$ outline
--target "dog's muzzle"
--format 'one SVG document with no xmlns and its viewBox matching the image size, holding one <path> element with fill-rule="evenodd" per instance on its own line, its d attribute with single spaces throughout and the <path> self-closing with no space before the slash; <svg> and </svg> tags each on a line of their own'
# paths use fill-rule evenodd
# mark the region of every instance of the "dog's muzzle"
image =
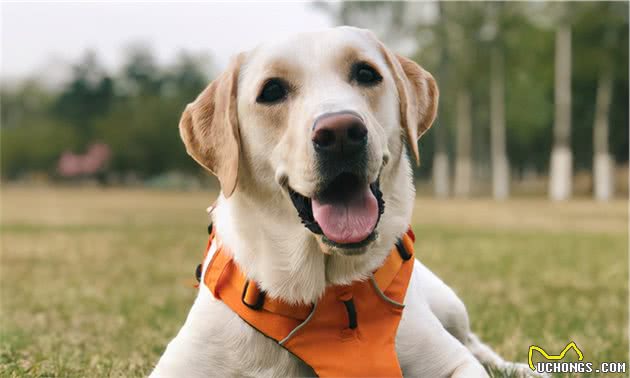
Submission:
<svg viewBox="0 0 630 378">
<path fill-rule="evenodd" d="M 378 180 L 370 184 L 361 184 L 359 178 L 349 173 L 345 173 L 340 175 L 312 198 L 304 196 L 288 187 L 288 191 L 292 202 L 304 226 L 312 232 L 322 236 L 322 240 L 329 245 L 340 248 L 361 248 L 377 238 L 376 228 L 385 208 L 383 197 Z"/>
<path fill-rule="evenodd" d="M 368 182 L 367 161 L 368 131 L 362 119 L 357 113 L 350 111 L 327 113 L 317 118 L 314 124 L 311 139 L 315 153 L 316 169 L 319 175 L 319 182 L 313 197 L 305 196 L 288 187 L 291 199 L 303 223 L 311 232 L 323 235 L 322 240 L 332 246 L 346 249 L 363 247 L 377 238 L 376 228 L 384 209 L 383 197 L 379 187 L 379 180 Z"/>
</svg>

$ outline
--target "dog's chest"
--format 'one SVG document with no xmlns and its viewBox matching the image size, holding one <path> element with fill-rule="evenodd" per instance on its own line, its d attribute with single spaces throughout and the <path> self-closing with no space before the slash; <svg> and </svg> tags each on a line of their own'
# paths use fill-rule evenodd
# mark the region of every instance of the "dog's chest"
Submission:
<svg viewBox="0 0 630 378">
<path fill-rule="evenodd" d="M 280 346 L 273 340 L 265 336 L 250 326 L 228 308 L 221 302 L 213 301 L 209 303 L 216 320 L 221 318 L 211 326 L 209 338 L 205 340 L 209 347 L 206 353 L 210 360 L 208 366 L 214 369 L 219 365 L 224 369 L 221 375 L 232 376 L 254 376 L 258 377 L 297 376 L 315 376 L 314 370 Z M 216 375 L 216 370 L 212 373 Z"/>
<path fill-rule="evenodd" d="M 249 325 L 223 303 L 213 298 L 211 294 L 206 288 L 202 287 L 185 323 L 176 338 L 171 342 L 153 374 L 157 377 L 182 376 L 198 377 L 217 376 L 235 376 L 266 377 L 289 376 L 316 376 L 311 368 L 278 344 L 275 340 L 268 338 Z M 396 339 L 397 348 L 399 343 L 405 346 L 398 354 L 403 375 L 407 375 L 413 365 L 417 363 L 418 351 L 416 347 L 418 339 L 414 330 L 415 322 L 402 319 Z M 406 314 L 408 320 L 418 318 L 413 305 L 408 308 L 412 313 Z"/>
<path fill-rule="evenodd" d="M 277 377 L 281 376 L 310 377 L 316 376 L 315 371 L 309 366 L 282 347 L 276 342 L 260 333 L 245 322 L 222 303 L 214 300 L 210 306 L 216 308 L 212 310 L 221 321 L 215 322 L 206 341 L 208 348 L 204 353 L 207 357 L 208 368 L 212 375 L 217 375 L 217 367 L 221 367 L 220 376 Z M 408 369 L 406 361 L 400 361 L 404 376 Z M 405 330 L 400 328 L 397 339 L 404 338 Z M 406 329 L 409 325 L 403 324 Z M 208 343 L 208 339 L 213 341 Z"/>
<path fill-rule="evenodd" d="M 282 376 L 311 377 L 316 376 L 315 371 L 309 366 L 282 347 L 276 342 L 260 333 L 245 322 L 222 303 L 214 301 L 211 306 L 218 307 L 214 311 L 217 316 L 224 320 L 215 323 L 208 340 L 213 340 L 209 349 L 204 352 L 211 374 L 216 375 L 218 365 L 222 370 L 220 375 L 227 376 L 276 377 Z M 416 340 L 412 341 L 404 335 L 414 335 L 414 331 L 407 329 L 413 325 L 405 322 L 399 330 L 397 338 L 404 345 L 414 344 Z M 412 355 L 399 356 L 403 376 L 407 376 L 415 359 Z"/>
</svg>

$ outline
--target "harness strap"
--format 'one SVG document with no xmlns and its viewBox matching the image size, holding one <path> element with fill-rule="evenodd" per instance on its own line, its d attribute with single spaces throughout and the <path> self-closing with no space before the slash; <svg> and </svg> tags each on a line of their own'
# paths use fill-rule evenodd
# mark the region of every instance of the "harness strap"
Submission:
<svg viewBox="0 0 630 378">
<path fill-rule="evenodd" d="M 221 240 L 217 237 L 215 232 L 211 232 L 206 251 L 206 255 L 213 241 L 217 244 L 215 252 L 204 276 L 204 281 L 216 299 L 219 299 L 223 296 L 235 296 L 240 297 L 243 304 L 253 310 L 262 310 L 298 320 L 305 320 L 312 311 L 313 306 L 302 304 L 290 304 L 282 300 L 267 296 L 256 283 L 248 279 L 236 265 L 231 256 L 224 251 Z M 416 237 L 410 229 L 396 242 L 396 247 L 392 249 L 381 267 L 374 272 L 374 279 L 381 291 L 385 292 L 395 278 L 405 261 L 413 257 L 413 241 Z M 230 281 L 228 286 L 224 284 L 226 280 Z M 222 290 L 226 292 L 221 295 Z"/>
<path fill-rule="evenodd" d="M 407 233 L 402 238 L 397 241 L 396 246 L 390 253 L 381 267 L 374 272 L 374 278 L 381 291 L 386 291 L 400 270 L 404 262 L 413 257 L 413 242 L 411 238 Z M 405 251 L 401 251 L 402 248 Z"/>
<path fill-rule="evenodd" d="M 247 279 L 233 261 L 232 257 L 223 250 L 221 241 L 213 233 L 208 244 L 210 246 L 213 242 L 212 237 L 217 244 L 217 249 L 210 263 L 204 276 L 204 281 L 216 299 L 229 296 L 235 296 L 241 299 L 242 303 L 253 310 L 262 310 L 298 320 L 302 321 L 307 318 L 312 309 L 312 306 L 304 305 L 291 305 L 279 299 L 266 296 L 265 292 L 261 291 L 256 283 Z"/>
<path fill-rule="evenodd" d="M 257 284 L 250 280 L 244 284 L 242 296 L 242 300 L 245 305 L 255 310 L 259 310 L 262 309 L 269 312 L 274 313 L 295 319 L 302 320 L 306 319 L 312 310 L 312 306 L 302 305 L 291 305 L 279 299 L 268 297 L 264 291 L 261 291 Z"/>
</svg>

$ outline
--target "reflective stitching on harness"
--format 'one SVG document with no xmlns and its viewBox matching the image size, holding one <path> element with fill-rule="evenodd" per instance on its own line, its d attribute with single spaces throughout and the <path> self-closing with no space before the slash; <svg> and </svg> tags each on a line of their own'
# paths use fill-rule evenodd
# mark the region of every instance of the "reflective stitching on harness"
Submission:
<svg viewBox="0 0 630 378">
<path fill-rule="evenodd" d="M 289 333 L 285 338 L 278 342 L 281 346 L 285 343 L 302 328 L 308 324 L 312 318 L 315 312 L 317 307 L 317 303 L 316 302 L 313 306 L 313 307 L 311 312 L 306 319 Z"/>
<path fill-rule="evenodd" d="M 373 275 L 372 274 L 369 278 L 378 295 L 383 299 L 389 303 L 404 309 L 405 305 L 403 304 L 395 301 L 386 296 L 380 288 L 376 281 L 375 280 Z"/>
</svg>

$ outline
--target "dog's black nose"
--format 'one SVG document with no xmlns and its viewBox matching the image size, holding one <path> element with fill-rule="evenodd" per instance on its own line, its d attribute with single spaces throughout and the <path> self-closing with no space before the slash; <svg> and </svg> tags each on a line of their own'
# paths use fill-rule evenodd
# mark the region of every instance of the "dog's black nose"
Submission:
<svg viewBox="0 0 630 378">
<path fill-rule="evenodd" d="M 324 114 L 316 119 L 311 138 L 315 149 L 319 155 L 324 155 L 328 157 L 345 158 L 352 156 L 365 151 L 368 139 L 368 132 L 366 127 L 361 118 L 356 114 L 349 112 Z"/>
</svg>

